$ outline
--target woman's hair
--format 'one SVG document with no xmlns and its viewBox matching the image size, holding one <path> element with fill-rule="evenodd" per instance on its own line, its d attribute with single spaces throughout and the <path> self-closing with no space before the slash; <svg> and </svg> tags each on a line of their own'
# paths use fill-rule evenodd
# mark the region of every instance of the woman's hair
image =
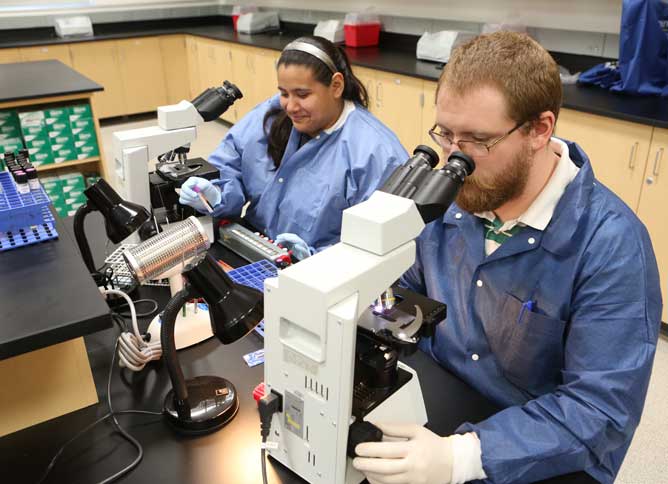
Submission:
<svg viewBox="0 0 668 484">
<path fill-rule="evenodd" d="M 328 55 L 339 72 L 343 75 L 344 81 L 343 99 L 352 101 L 366 108 L 368 107 L 368 94 L 362 82 L 354 75 L 348 58 L 343 48 L 336 46 L 326 39 L 316 36 L 306 36 L 298 39 L 294 42 L 304 42 L 314 45 Z M 291 132 L 292 122 L 283 109 L 278 107 L 269 110 L 265 115 L 263 124 L 268 140 L 268 154 L 273 159 L 276 169 L 280 164 Z M 326 86 L 330 85 L 334 74 L 326 64 L 315 56 L 305 52 L 296 50 L 284 50 L 277 63 L 277 69 L 282 65 L 287 66 L 294 65 L 305 66 L 311 69 L 314 79 Z"/>
</svg>

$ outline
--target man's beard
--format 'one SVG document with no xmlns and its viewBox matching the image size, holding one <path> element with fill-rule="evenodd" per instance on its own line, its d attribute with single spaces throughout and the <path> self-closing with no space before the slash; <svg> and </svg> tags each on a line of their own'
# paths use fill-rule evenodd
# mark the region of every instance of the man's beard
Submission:
<svg viewBox="0 0 668 484">
<path fill-rule="evenodd" d="M 462 209 L 472 213 L 476 213 L 495 210 L 504 204 L 520 195 L 526 186 L 532 159 L 529 146 L 527 142 L 515 156 L 512 162 L 503 172 L 492 175 L 481 176 L 475 173 L 465 179 L 464 183 L 455 201 Z"/>
</svg>

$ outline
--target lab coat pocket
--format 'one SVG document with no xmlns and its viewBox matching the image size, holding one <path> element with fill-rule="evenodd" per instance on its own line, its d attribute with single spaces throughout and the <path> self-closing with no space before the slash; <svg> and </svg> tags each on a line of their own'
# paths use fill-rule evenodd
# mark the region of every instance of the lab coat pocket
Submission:
<svg viewBox="0 0 668 484">
<path fill-rule="evenodd" d="M 507 293 L 498 321 L 492 324 L 493 328 L 488 336 L 492 350 L 500 365 L 504 374 L 512 383 L 534 395 L 543 394 L 559 384 L 560 372 L 563 367 L 563 342 L 565 322 L 536 312 L 528 308 L 523 302 Z"/>
</svg>

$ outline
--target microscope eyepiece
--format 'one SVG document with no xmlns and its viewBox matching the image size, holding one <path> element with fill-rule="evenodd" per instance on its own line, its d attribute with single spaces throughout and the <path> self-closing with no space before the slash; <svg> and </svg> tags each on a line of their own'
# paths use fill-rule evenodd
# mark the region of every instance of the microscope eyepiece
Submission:
<svg viewBox="0 0 668 484">
<path fill-rule="evenodd" d="M 208 88 L 193 100 L 192 103 L 205 121 L 210 121 L 218 118 L 237 100 L 244 96 L 237 86 L 226 80 L 221 87 Z"/>
</svg>

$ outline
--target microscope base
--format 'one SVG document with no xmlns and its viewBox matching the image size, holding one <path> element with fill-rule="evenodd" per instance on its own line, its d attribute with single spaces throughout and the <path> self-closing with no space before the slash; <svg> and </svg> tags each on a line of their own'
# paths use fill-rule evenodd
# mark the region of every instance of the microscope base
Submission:
<svg viewBox="0 0 668 484">
<path fill-rule="evenodd" d="M 200 306 L 196 313 L 193 309 L 194 305 L 189 303 L 184 306 L 186 309 L 186 317 L 183 316 L 183 312 L 180 311 L 175 323 L 175 345 L 177 350 L 183 349 L 206 340 L 213 336 L 208 310 L 204 309 Z M 160 314 L 152 320 L 147 331 L 150 335 L 150 341 L 160 341 L 160 327 L 161 329 Z"/>
</svg>

